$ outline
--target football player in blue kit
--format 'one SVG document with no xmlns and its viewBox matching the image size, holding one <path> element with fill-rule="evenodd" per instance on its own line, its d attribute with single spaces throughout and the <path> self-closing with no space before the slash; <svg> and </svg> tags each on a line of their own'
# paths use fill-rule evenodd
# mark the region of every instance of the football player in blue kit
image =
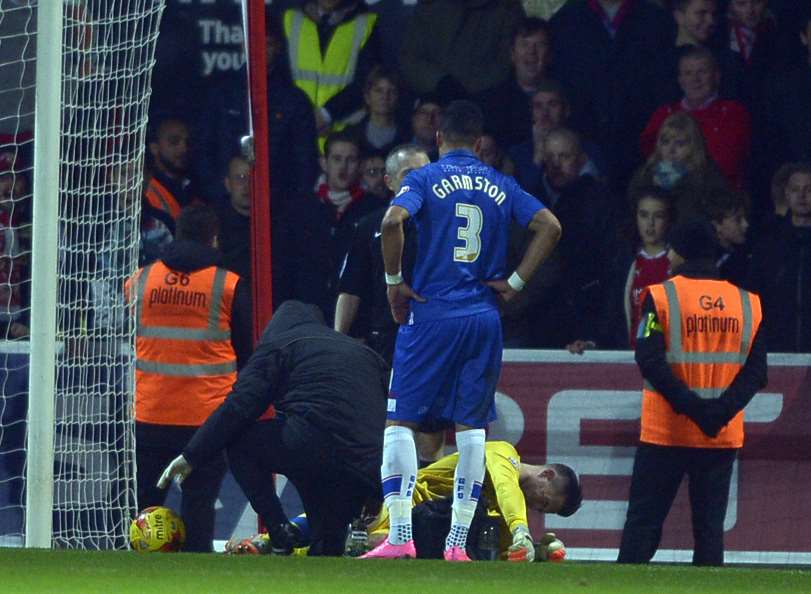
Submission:
<svg viewBox="0 0 811 594">
<path fill-rule="evenodd" d="M 411 530 L 412 495 L 418 469 L 413 431 L 425 420 L 446 419 L 456 423 L 456 442 L 459 453 L 454 479 L 451 529 L 446 542 L 445 558 L 450 561 L 469 561 L 464 548 L 485 473 L 485 428 L 495 417 L 494 397 L 502 360 L 502 335 L 497 300 L 512 300 L 552 251 L 562 233 L 558 220 L 535 198 L 521 189 L 515 180 L 482 163 L 476 156 L 482 133 L 482 113 L 474 103 L 456 100 L 444 110 L 436 137 L 441 159 L 408 174 L 380 225 L 388 296 L 394 318 L 401 325 L 396 339 L 381 471 L 384 499 L 390 518 L 389 536 L 363 558 L 416 557 Z M 535 232 L 518 267 L 511 273 L 505 270 L 510 226 L 513 220 Z M 403 223 L 413 217 L 418 240 L 412 287 L 402 281 Z M 519 540 L 529 535 L 513 535 Z"/>
</svg>

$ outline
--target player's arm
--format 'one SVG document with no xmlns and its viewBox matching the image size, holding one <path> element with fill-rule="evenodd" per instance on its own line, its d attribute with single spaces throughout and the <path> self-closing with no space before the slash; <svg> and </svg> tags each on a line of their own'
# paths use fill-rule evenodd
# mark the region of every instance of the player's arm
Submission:
<svg viewBox="0 0 811 594">
<path fill-rule="evenodd" d="M 352 244 L 345 258 L 339 278 L 338 287 L 338 297 L 336 301 L 333 329 L 343 334 L 348 334 L 357 317 L 359 309 L 364 298 L 368 298 L 368 289 L 372 284 L 371 274 L 372 264 L 371 243 L 373 239 L 373 234 L 378 228 L 377 220 L 372 224 L 368 217 L 361 220 L 360 225 L 355 233 Z"/>
<path fill-rule="evenodd" d="M 496 502 L 501 515 L 511 532 L 520 526 L 527 527 L 528 523 L 525 497 L 519 485 L 519 473 L 508 458 L 496 451 L 491 446 L 486 449 L 486 465 L 487 473 L 491 480 L 496 497 Z"/>
<path fill-rule="evenodd" d="M 500 513 L 510 532 L 512 539 L 507 552 L 507 561 L 533 561 L 535 557 L 535 548 L 528 526 L 526 502 L 523 492 L 520 487 L 518 471 L 508 458 L 491 448 L 486 451 L 486 460 L 487 474 L 492 482 L 496 497 L 496 503 Z"/>
<path fill-rule="evenodd" d="M 398 205 L 391 205 L 387 211 L 381 223 L 381 240 L 387 288 L 387 295 L 395 321 L 400 324 L 404 324 L 407 318 L 410 300 L 425 301 L 419 296 L 403 281 L 402 272 L 402 255 L 405 238 L 404 233 L 404 223 L 410 216 L 408 210 Z"/>
<path fill-rule="evenodd" d="M 532 238 L 528 244 L 523 256 L 516 269 L 506 280 L 499 280 L 489 281 L 487 284 L 496 291 L 503 300 L 510 301 L 534 275 L 538 268 L 550 255 L 560 239 L 562 232 L 561 226 L 557 218 L 549 209 L 543 208 L 536 211 L 529 223 L 528 228 L 533 234 Z"/>
<path fill-rule="evenodd" d="M 388 208 L 381 223 L 381 239 L 384 264 L 388 284 L 388 277 L 394 277 L 401 276 L 402 270 L 402 257 L 404 242 L 404 223 L 410 216 L 408 210 L 400 206 L 393 205 Z"/>
<path fill-rule="evenodd" d="M 348 334 L 356 318 L 361 300 L 360 296 L 343 292 L 338 295 L 336 302 L 334 321 L 334 330 L 343 334 Z"/>
</svg>

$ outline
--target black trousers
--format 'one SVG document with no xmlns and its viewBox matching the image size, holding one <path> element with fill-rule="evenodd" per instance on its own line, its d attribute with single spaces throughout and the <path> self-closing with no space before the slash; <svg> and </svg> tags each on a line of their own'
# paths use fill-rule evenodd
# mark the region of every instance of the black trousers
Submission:
<svg viewBox="0 0 811 594">
<path fill-rule="evenodd" d="M 180 486 L 182 493 L 180 514 L 186 526 L 186 540 L 182 550 L 188 552 L 212 552 L 216 512 L 215 504 L 227 468 L 224 453 L 220 454 L 196 467 Z M 150 424 L 136 423 L 136 457 L 137 471 L 136 475 L 138 503 L 139 509 L 164 504 L 168 490 L 158 489 L 156 484 L 163 471 L 174 458 L 180 454 L 197 427 L 158 426 Z"/>
<path fill-rule="evenodd" d="M 362 479 L 337 455 L 331 437 L 302 418 L 280 415 L 273 419 L 254 423 L 228 450 L 228 458 L 231 471 L 256 512 L 268 526 L 277 525 L 286 520 L 271 480 L 272 473 L 284 474 L 293 484 L 301 497 L 310 527 L 311 539 L 309 555 L 341 556 L 344 552 L 348 524 L 360 513 L 365 501 L 375 494 L 375 489 Z"/>
<path fill-rule="evenodd" d="M 629 497 L 629 506 L 621 540 L 618 563 L 648 563 L 660 544 L 663 525 L 684 475 L 688 476 L 694 543 L 693 565 L 723 565 L 724 544 L 723 539 L 723 523 L 726 512 L 733 464 L 738 450 L 657 446 L 641 443 L 636 451 Z"/>
</svg>

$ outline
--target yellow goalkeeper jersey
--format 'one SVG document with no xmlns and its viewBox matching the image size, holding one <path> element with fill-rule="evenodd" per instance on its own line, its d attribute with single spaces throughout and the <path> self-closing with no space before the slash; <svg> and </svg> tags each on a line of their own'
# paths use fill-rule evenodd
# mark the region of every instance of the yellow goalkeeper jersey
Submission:
<svg viewBox="0 0 811 594">
<path fill-rule="evenodd" d="M 488 514 L 501 517 L 502 523 L 502 550 L 505 550 L 511 540 L 509 536 L 518 526 L 528 527 L 525 497 L 519 485 L 520 456 L 510 443 L 502 441 L 486 442 L 485 454 L 486 458 L 486 471 L 482 489 L 488 503 Z M 413 497 L 413 506 L 425 501 L 452 497 L 454 472 L 458 459 L 458 453 L 453 453 L 418 471 Z M 388 512 L 384 506 L 375 522 L 369 528 L 369 534 L 387 533 L 389 526 Z"/>
</svg>

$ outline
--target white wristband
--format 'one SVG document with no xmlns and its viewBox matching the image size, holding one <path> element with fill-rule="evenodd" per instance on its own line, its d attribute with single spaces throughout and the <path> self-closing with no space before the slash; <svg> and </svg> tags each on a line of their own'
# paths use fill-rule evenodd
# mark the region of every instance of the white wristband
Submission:
<svg viewBox="0 0 811 594">
<path fill-rule="evenodd" d="M 403 278 L 401 272 L 399 272 L 393 275 L 385 273 L 385 283 L 390 286 L 401 284 L 403 282 Z"/>
<path fill-rule="evenodd" d="M 508 285 L 515 291 L 518 292 L 522 290 L 525 287 L 526 283 L 518 274 L 517 272 L 513 272 L 511 276 L 507 280 Z"/>
</svg>

